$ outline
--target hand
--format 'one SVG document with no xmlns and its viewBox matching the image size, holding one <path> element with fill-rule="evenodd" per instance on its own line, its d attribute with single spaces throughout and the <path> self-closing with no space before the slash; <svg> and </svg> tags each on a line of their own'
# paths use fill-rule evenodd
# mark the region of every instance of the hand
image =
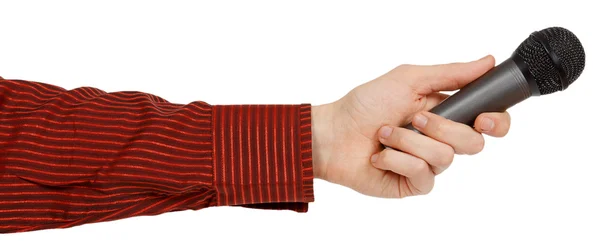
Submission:
<svg viewBox="0 0 600 251">
<path fill-rule="evenodd" d="M 507 134 L 510 124 L 510 117 L 508 113 L 485 113 L 478 116 L 473 126 L 457 123 L 428 112 L 432 108 L 448 96 L 438 92 L 457 90 L 481 76 L 495 65 L 495 60 L 491 55 L 478 60 L 472 62 L 425 66 L 419 65 L 402 65 L 371 81 L 355 88 L 342 98 L 332 103 L 313 107 L 313 156 L 315 177 L 349 187 L 363 194 L 379 197 L 394 198 L 426 194 L 432 190 L 435 177 L 449 167 L 455 154 L 477 154 L 484 148 L 484 138 L 482 133 L 495 137 L 502 137 Z M 423 135 L 400 127 L 411 122 Z M 389 146 L 395 149 L 384 149 L 381 144 Z"/>
</svg>

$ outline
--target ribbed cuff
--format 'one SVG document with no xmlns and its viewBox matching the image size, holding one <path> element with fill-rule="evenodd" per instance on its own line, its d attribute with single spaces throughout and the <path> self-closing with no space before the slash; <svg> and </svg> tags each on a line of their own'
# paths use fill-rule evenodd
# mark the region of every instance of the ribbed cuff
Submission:
<svg viewBox="0 0 600 251">
<path fill-rule="evenodd" d="M 313 182 L 311 110 L 310 104 L 298 105 L 213 105 L 212 121 L 214 154 L 213 158 L 214 174 L 214 183 L 217 193 L 217 205 L 222 206 L 226 205 L 268 209 L 286 209 L 302 212 L 308 211 L 308 203 L 314 201 Z"/>
</svg>

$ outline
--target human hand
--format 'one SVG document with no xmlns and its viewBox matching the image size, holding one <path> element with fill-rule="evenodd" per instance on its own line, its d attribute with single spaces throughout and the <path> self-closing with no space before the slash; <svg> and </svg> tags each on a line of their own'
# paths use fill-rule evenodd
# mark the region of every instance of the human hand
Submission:
<svg viewBox="0 0 600 251">
<path fill-rule="evenodd" d="M 315 177 L 351 188 L 365 195 L 389 198 L 397 198 L 427 194 L 433 189 L 435 177 L 450 166 L 456 154 L 476 154 L 484 149 L 484 134 L 500 138 L 507 134 L 510 126 L 510 117 L 508 113 L 483 113 L 478 116 L 473 126 L 457 123 L 428 112 L 448 96 L 439 92 L 457 90 L 481 76 L 495 65 L 495 59 L 490 55 L 479 60 L 471 62 L 425 66 L 421 65 L 402 65 L 375 79 L 355 88 L 342 98 L 332 103 L 313 107 L 313 156 Z M 423 134 L 400 127 L 409 122 Z M 389 146 L 395 149 L 382 148 L 382 144 Z"/>
</svg>

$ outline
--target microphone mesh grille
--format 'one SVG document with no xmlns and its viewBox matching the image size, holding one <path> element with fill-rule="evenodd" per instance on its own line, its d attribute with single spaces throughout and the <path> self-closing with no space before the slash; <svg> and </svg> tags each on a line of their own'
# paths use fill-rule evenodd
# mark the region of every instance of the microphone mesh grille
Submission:
<svg viewBox="0 0 600 251">
<path fill-rule="evenodd" d="M 517 55 L 521 57 L 527 65 L 531 74 L 535 80 L 542 95 L 562 90 L 559 73 L 554 64 L 549 54 L 547 53 L 542 44 L 537 41 L 531 36 L 530 36 L 520 44 L 516 51 Z M 539 31 L 546 38 L 552 50 L 558 56 L 561 66 L 565 73 L 568 86 L 576 80 L 582 72 L 585 66 L 585 52 L 578 38 L 571 32 L 565 28 L 557 27 L 552 27 Z"/>
</svg>

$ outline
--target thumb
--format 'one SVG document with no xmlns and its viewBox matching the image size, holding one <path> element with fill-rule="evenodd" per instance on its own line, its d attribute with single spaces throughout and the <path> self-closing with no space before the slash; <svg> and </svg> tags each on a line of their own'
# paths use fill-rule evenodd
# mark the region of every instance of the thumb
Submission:
<svg viewBox="0 0 600 251">
<path fill-rule="evenodd" d="M 423 66 L 416 66 L 415 72 L 417 75 L 416 81 L 413 82 L 413 87 L 417 92 L 418 94 L 425 95 L 436 92 L 445 91 L 452 91 L 460 89 L 469 83 L 475 80 L 494 67 L 495 63 L 494 56 L 488 55 L 478 60 L 469 62 L 459 62 L 446 64 Z"/>
</svg>

